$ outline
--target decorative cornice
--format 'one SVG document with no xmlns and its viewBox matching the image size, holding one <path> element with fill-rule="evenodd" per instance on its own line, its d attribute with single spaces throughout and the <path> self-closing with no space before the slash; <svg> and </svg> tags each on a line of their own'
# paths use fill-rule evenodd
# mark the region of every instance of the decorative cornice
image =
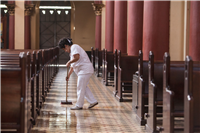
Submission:
<svg viewBox="0 0 200 133">
<path fill-rule="evenodd" d="M 8 11 L 9 15 L 14 15 L 15 9 L 15 4 L 6 4 Z"/>
<path fill-rule="evenodd" d="M 35 5 L 33 4 L 25 4 L 25 16 L 30 16 L 32 12 L 34 9 Z"/>
<path fill-rule="evenodd" d="M 93 9 L 94 10 L 96 15 L 101 15 L 102 9 L 104 6 L 104 4 L 98 4 L 92 3 Z"/>
</svg>

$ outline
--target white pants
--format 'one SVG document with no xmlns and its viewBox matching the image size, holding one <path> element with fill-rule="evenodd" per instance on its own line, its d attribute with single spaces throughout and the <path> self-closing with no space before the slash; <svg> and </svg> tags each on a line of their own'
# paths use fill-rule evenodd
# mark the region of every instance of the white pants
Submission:
<svg viewBox="0 0 200 133">
<path fill-rule="evenodd" d="M 76 106 L 81 107 L 83 107 L 84 101 L 84 97 L 90 104 L 93 103 L 97 102 L 97 101 L 94 97 L 92 93 L 88 87 L 89 80 L 92 74 L 86 74 L 84 75 L 80 75 L 78 76 L 77 87 L 77 101 Z"/>
</svg>

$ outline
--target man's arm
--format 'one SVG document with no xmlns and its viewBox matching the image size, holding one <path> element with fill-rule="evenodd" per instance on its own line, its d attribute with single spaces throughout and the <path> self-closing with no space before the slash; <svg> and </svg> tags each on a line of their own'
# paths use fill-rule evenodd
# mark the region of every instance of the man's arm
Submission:
<svg viewBox="0 0 200 133">
<path fill-rule="evenodd" d="M 67 62 L 66 66 L 69 67 L 71 63 L 73 63 L 79 60 L 80 56 L 79 54 L 75 54 L 73 59 Z"/>
<path fill-rule="evenodd" d="M 68 74 L 66 78 L 66 81 L 68 81 L 70 77 L 71 73 L 72 75 L 73 69 L 72 67 L 71 67 Z"/>
</svg>

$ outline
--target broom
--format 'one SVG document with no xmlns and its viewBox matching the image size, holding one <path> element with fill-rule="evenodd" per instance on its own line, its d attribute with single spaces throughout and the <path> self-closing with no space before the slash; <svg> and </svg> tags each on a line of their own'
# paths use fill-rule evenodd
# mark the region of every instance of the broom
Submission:
<svg viewBox="0 0 200 133">
<path fill-rule="evenodd" d="M 62 104 L 72 104 L 72 102 L 71 101 L 67 101 L 68 93 L 68 79 L 66 82 L 66 100 L 62 100 L 61 103 Z M 69 69 L 67 67 L 67 75 L 68 77 L 68 73 Z"/>
</svg>

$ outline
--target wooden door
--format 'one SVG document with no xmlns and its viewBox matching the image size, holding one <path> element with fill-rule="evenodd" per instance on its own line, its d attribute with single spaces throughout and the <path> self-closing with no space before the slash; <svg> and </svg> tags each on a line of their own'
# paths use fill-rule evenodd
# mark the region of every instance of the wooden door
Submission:
<svg viewBox="0 0 200 133">
<path fill-rule="evenodd" d="M 59 40 L 64 37 L 70 37 L 71 33 L 71 10 L 63 9 L 40 9 L 40 49 L 44 49 L 53 47 L 57 46 Z M 61 50 L 59 52 L 59 64 L 65 64 L 69 59 L 69 54 L 64 52 L 65 51 Z"/>
</svg>

